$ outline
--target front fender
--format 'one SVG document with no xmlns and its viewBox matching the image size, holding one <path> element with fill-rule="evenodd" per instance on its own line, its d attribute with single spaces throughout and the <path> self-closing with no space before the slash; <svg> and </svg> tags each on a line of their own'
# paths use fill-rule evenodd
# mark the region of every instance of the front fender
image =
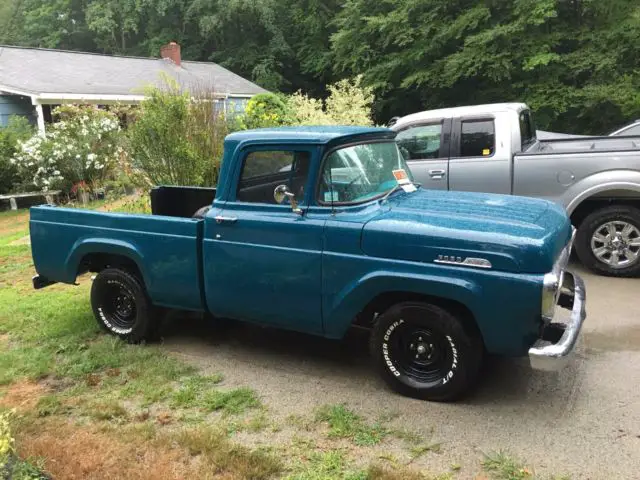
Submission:
<svg viewBox="0 0 640 480">
<path fill-rule="evenodd" d="M 455 301 L 465 306 L 476 316 L 475 312 L 477 299 L 482 295 L 482 289 L 479 284 L 466 279 L 449 276 L 444 277 L 425 274 L 388 271 L 374 271 L 343 287 L 339 292 L 324 299 L 323 306 L 325 325 L 325 333 L 328 337 L 341 338 L 351 325 L 353 320 L 368 304 L 372 300 L 381 294 L 399 292 L 431 296 Z"/>
<path fill-rule="evenodd" d="M 631 170 L 612 170 L 610 171 L 600 172 L 582 179 L 568 189 L 563 196 L 563 202 L 566 207 L 568 213 L 570 216 L 583 201 L 595 196 L 601 197 L 604 192 L 633 192 L 640 196 L 640 172 Z"/>
<path fill-rule="evenodd" d="M 146 287 L 151 288 L 148 282 L 149 277 L 144 266 L 144 257 L 141 251 L 132 243 L 125 241 L 115 239 L 95 238 L 84 238 L 76 241 L 65 261 L 65 267 L 66 277 L 71 281 L 75 280 L 82 258 L 89 254 L 100 254 L 117 255 L 122 256 L 131 260 L 136 264 L 143 277 Z"/>
</svg>

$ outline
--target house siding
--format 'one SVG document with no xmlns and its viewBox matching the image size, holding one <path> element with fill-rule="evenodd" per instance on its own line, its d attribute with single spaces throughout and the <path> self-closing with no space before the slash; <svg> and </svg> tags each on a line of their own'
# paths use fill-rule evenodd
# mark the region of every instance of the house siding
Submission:
<svg viewBox="0 0 640 480">
<path fill-rule="evenodd" d="M 36 120 L 34 110 L 29 97 L 14 95 L 0 95 L 0 127 L 6 127 L 10 117 L 14 115 L 24 116 L 28 118 L 31 123 L 35 123 Z"/>
</svg>

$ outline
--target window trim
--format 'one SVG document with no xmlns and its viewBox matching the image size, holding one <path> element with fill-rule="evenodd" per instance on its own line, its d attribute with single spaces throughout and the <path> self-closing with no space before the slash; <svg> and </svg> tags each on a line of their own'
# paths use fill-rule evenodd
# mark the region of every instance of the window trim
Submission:
<svg viewBox="0 0 640 480">
<path fill-rule="evenodd" d="M 322 173 L 326 162 L 329 156 L 336 151 L 342 149 L 360 145 L 380 143 L 393 143 L 397 145 L 395 137 L 393 138 L 375 139 L 365 139 L 355 142 L 344 143 L 333 147 L 329 149 L 323 154 L 317 174 L 316 185 L 314 192 L 314 198 L 318 207 L 345 207 L 362 205 L 384 197 L 389 192 L 383 192 L 380 194 L 362 201 L 356 202 L 351 201 L 347 202 L 326 202 L 320 198 L 320 185 L 322 177 Z"/>
<path fill-rule="evenodd" d="M 445 160 L 449 158 L 451 153 L 452 122 L 452 118 L 435 118 L 431 119 L 423 119 L 414 121 L 403 125 L 398 129 L 394 131 L 398 134 L 411 128 L 441 124 L 442 125 L 440 139 L 440 149 L 439 156 L 434 158 L 428 158 L 404 160 L 408 162 L 432 162 Z"/>
<path fill-rule="evenodd" d="M 467 116 L 459 117 L 454 120 L 454 126 L 453 130 L 454 134 L 454 138 L 452 143 L 450 159 L 486 159 L 494 157 L 497 151 L 496 128 L 496 119 L 494 115 L 481 115 L 477 116 Z M 482 121 L 492 121 L 494 128 L 494 145 L 493 154 L 486 156 L 461 156 L 462 136 L 462 122 L 480 122 Z"/>
</svg>

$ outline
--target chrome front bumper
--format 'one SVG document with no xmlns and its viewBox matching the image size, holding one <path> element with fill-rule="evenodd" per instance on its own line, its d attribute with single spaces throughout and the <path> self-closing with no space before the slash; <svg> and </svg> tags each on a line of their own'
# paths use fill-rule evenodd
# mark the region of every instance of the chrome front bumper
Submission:
<svg viewBox="0 0 640 480">
<path fill-rule="evenodd" d="M 557 370 L 563 367 L 573 350 L 586 316 L 585 302 L 586 298 L 586 292 L 583 280 L 578 276 L 569 272 L 565 272 L 557 305 L 571 311 L 569 323 L 551 323 L 545 326 L 542 337 L 529 349 L 528 354 L 532 368 L 542 370 Z"/>
</svg>

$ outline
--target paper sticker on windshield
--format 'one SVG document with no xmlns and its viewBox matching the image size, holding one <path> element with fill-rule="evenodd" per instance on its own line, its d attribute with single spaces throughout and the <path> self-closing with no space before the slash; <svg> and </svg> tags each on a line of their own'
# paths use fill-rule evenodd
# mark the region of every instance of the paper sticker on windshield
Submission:
<svg viewBox="0 0 640 480">
<path fill-rule="evenodd" d="M 482 156 L 486 156 L 490 155 L 490 149 L 483 149 L 482 154 L 484 155 Z"/>
<path fill-rule="evenodd" d="M 339 200 L 339 196 L 337 191 L 326 191 L 328 192 L 324 192 L 324 201 L 327 202 L 338 202 Z"/>
<path fill-rule="evenodd" d="M 411 183 L 407 174 L 405 170 L 403 169 L 392 170 L 394 177 L 399 185 L 404 185 L 409 184 Z"/>
</svg>

